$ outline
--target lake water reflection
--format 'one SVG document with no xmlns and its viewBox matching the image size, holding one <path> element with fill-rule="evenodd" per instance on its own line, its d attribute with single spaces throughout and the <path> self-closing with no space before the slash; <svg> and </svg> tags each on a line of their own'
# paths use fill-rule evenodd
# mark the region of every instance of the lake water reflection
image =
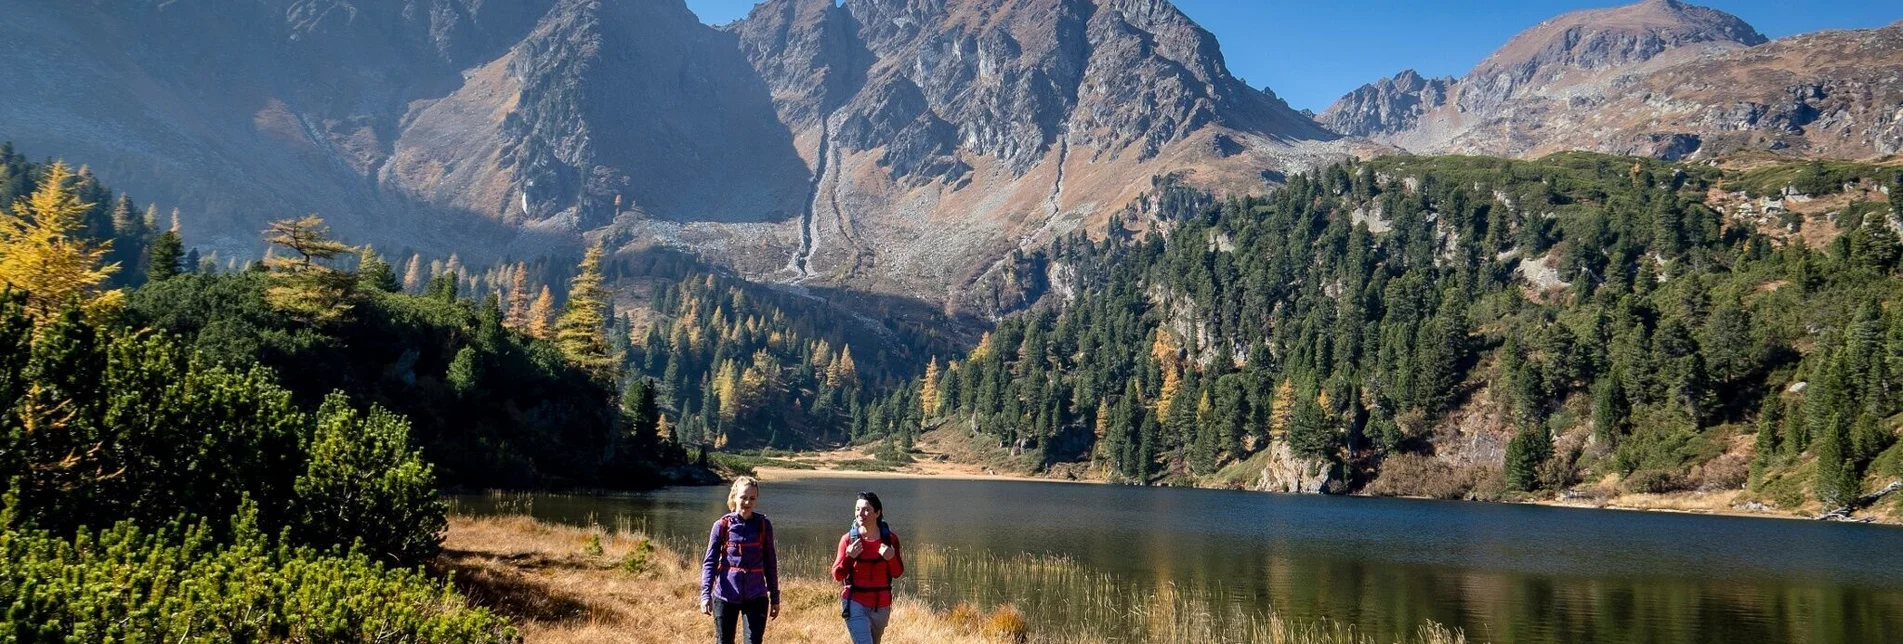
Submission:
<svg viewBox="0 0 1903 644">
<path fill-rule="evenodd" d="M 961 601 L 1016 603 L 1032 621 L 1034 632 L 1084 634 L 1114 641 L 1178 639 L 1260 623 L 1269 608 L 1296 625 L 1332 619 L 1387 642 L 1407 637 L 1428 620 L 1463 629 L 1473 641 L 1556 643 L 1615 642 L 1903 642 L 1903 528 L 1796 521 L 1393 499 L 1296 496 L 1228 491 L 948 479 L 812 477 L 764 482 L 759 509 L 773 519 L 785 566 L 792 572 L 822 575 L 860 489 L 879 492 L 913 565 L 901 588 L 944 608 Z M 624 496 L 469 496 L 456 498 L 457 511 L 478 514 L 515 510 L 566 523 L 630 524 L 697 555 L 712 520 L 724 512 L 725 487 L 688 487 Z"/>
</svg>

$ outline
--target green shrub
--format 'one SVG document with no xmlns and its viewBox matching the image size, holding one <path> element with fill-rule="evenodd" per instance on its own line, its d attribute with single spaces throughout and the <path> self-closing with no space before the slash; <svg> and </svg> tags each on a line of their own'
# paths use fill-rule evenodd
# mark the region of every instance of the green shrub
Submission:
<svg viewBox="0 0 1903 644">
<path fill-rule="evenodd" d="M 0 641 L 296 642 L 520 642 L 520 638 L 504 618 L 468 605 L 446 582 L 431 579 L 418 570 L 384 568 L 360 550 L 328 555 L 307 547 L 273 544 L 257 532 L 253 512 L 241 514 L 230 545 L 221 545 L 204 522 L 189 527 L 175 521 L 150 532 L 126 521 L 99 532 L 79 528 L 70 538 L 35 529 L 7 529 L 0 535 L 0 600 L 10 607 L 0 618 Z"/>
<path fill-rule="evenodd" d="M 344 549 L 361 540 L 367 554 L 393 561 L 416 564 L 435 552 L 447 510 L 437 497 L 432 471 L 408 444 L 406 420 L 375 407 L 361 417 L 338 395 L 329 399 L 315 417 L 300 411 L 269 371 L 257 366 L 236 370 L 203 362 L 166 336 L 99 329 L 70 312 L 34 331 L 15 300 L 0 301 L 0 448 L 0 485 L 16 500 L 9 508 L 19 519 L 57 534 L 71 534 L 87 525 L 95 529 L 125 520 L 152 527 L 184 515 L 223 522 L 248 498 L 261 508 L 258 524 L 269 533 L 288 530 L 301 545 Z"/>
<path fill-rule="evenodd" d="M 655 547 L 650 540 L 643 538 L 623 557 L 621 564 L 622 569 L 633 575 L 639 575 L 647 571 L 650 566 Z"/>
<path fill-rule="evenodd" d="M 367 552 L 398 562 L 418 562 L 435 553 L 446 525 L 446 505 L 436 492 L 432 469 L 408 444 L 408 420 L 376 407 L 360 417 L 340 392 L 328 398 L 318 412 L 315 431 L 309 442 L 306 471 L 294 484 L 300 515 L 296 533 L 308 543 L 343 544 L 359 538 Z"/>
<path fill-rule="evenodd" d="M 1641 469 L 1633 472 L 1625 477 L 1621 485 L 1627 492 L 1638 493 L 1664 493 L 1684 489 L 1685 485 L 1682 478 L 1673 472 L 1654 469 Z"/>
</svg>

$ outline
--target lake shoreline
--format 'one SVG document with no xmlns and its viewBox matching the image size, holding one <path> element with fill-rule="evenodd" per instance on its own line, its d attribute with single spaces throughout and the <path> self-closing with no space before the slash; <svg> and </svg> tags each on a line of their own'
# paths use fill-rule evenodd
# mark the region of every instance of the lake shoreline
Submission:
<svg viewBox="0 0 1903 644">
<path fill-rule="evenodd" d="M 1815 517 L 1774 510 L 1757 511 L 1728 507 L 1729 503 L 1714 503 L 1708 500 L 1718 496 L 1733 497 L 1733 493 L 1689 493 L 1674 495 L 1626 495 L 1606 501 L 1555 498 L 1493 501 L 1465 499 L 1434 499 L 1429 497 L 1356 494 L 1346 496 L 1369 498 L 1386 498 L 1528 505 L 1559 508 L 1792 520 L 1801 521 L 1818 521 Z M 817 464 L 812 470 L 769 466 L 755 468 L 756 476 L 764 481 L 816 478 L 923 479 L 974 481 L 1010 481 L 1050 483 L 1109 485 L 1113 482 L 1101 479 L 1075 479 L 966 470 L 962 468 L 927 468 L 914 465 L 897 466 L 891 471 L 872 471 L 825 467 Z M 1867 515 L 1857 520 L 1838 523 L 1903 526 L 1903 522 Z M 1225 487 L 1211 487 L 1198 489 L 1231 490 L 1273 494 L 1278 493 Z M 1651 504 L 1632 502 L 1641 497 L 1655 502 Z"/>
<path fill-rule="evenodd" d="M 606 528 L 558 525 L 522 516 L 451 516 L 436 570 L 453 575 L 454 584 L 474 602 L 511 618 L 529 644 L 605 641 L 660 642 L 713 640 L 712 619 L 698 612 L 700 561 L 650 541 L 644 534 Z M 937 612 L 917 598 L 900 597 L 885 641 L 906 644 L 985 644 L 1022 638 L 1027 626 L 1015 608 L 999 608 L 989 614 Z M 779 642 L 837 642 L 846 631 L 839 617 L 838 585 L 831 580 L 787 576 L 782 579 L 782 611 L 766 628 L 769 640 Z"/>
</svg>

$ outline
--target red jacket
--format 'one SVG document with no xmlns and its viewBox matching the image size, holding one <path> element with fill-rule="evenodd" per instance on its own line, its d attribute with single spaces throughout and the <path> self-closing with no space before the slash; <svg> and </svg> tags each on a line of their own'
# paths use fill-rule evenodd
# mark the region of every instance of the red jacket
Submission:
<svg viewBox="0 0 1903 644">
<path fill-rule="evenodd" d="M 903 575 L 904 567 L 899 540 L 896 534 L 888 533 L 895 553 L 891 560 L 886 560 L 878 554 L 880 543 L 876 533 L 868 537 L 861 537 L 865 545 L 857 558 L 849 557 L 846 553 L 851 541 L 850 535 L 842 535 L 832 569 L 834 580 L 846 585 L 842 590 L 842 596 L 869 608 L 878 609 L 892 605 L 891 581 Z"/>
</svg>

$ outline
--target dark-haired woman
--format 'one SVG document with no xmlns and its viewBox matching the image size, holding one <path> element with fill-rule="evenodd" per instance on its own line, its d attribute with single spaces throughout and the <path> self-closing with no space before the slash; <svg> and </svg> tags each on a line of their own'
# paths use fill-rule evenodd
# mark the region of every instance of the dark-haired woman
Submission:
<svg viewBox="0 0 1903 644">
<path fill-rule="evenodd" d="M 883 519 L 883 507 L 877 495 L 870 492 L 860 492 L 855 503 L 853 524 L 841 539 L 832 571 L 834 579 L 842 584 L 842 612 L 853 644 L 879 644 L 892 611 L 892 581 L 903 574 L 904 569 L 899 540 Z"/>
</svg>

